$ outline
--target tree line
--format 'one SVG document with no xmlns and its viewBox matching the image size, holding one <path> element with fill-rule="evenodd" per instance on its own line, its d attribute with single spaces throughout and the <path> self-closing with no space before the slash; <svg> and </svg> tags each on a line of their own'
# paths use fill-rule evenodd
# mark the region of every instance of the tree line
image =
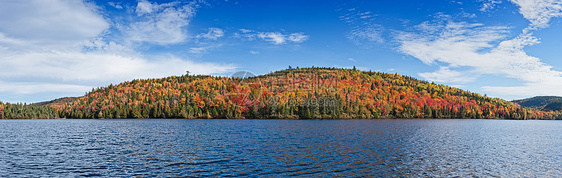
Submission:
<svg viewBox="0 0 562 178">
<path fill-rule="evenodd" d="M 172 76 L 165 78 L 136 80 L 94 89 L 82 97 L 62 102 L 54 102 L 41 106 L 33 105 L 0 103 L 0 118 L 138 118 L 245 118 L 249 119 L 260 118 L 291 119 L 367 119 L 390 118 L 462 118 L 511 119 L 559 119 L 562 115 L 556 111 L 547 112 L 528 108 L 497 98 L 493 98 L 451 87 L 432 83 L 401 75 L 351 69 L 342 69 L 314 67 L 310 68 L 292 68 L 246 79 L 199 75 Z"/>
</svg>

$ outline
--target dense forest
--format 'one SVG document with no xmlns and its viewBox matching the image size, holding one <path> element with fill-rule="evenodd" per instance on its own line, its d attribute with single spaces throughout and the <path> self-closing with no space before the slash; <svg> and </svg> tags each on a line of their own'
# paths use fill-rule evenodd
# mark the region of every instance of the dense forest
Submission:
<svg viewBox="0 0 562 178">
<path fill-rule="evenodd" d="M 0 103 L 0 117 L 9 119 L 26 118 L 225 118 L 230 119 L 234 118 L 317 119 L 342 119 L 413 118 L 457 118 L 518 119 L 557 119 L 562 117 L 561 112 L 551 111 L 544 111 L 523 107 L 511 102 L 496 98 L 492 98 L 448 86 L 431 83 L 400 75 L 351 69 L 314 68 L 292 68 L 246 79 L 202 75 L 194 76 L 186 75 L 155 79 L 142 79 L 95 89 L 80 98 L 68 98 L 38 105 L 12 104 Z"/>
<path fill-rule="evenodd" d="M 554 96 L 538 96 L 534 97 L 525 99 L 511 101 L 518 104 L 524 107 L 528 107 L 541 110 L 544 111 L 562 111 L 562 97 Z"/>
<path fill-rule="evenodd" d="M 56 118 L 60 118 L 59 114 L 54 107 L 46 106 L 39 106 L 31 104 L 31 105 L 19 103 L 17 104 L 13 104 L 0 102 L 0 119 L 25 119 L 40 118 L 47 119 Z"/>
</svg>

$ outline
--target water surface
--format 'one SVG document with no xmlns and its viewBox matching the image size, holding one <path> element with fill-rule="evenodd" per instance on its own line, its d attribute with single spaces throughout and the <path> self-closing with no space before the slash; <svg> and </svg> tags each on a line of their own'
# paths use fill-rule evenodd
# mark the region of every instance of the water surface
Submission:
<svg viewBox="0 0 562 178">
<path fill-rule="evenodd" d="M 484 176 L 519 177 L 523 176 L 540 177 L 562 177 L 562 122 L 556 121 L 465 120 L 164 120 L 157 119 L 75 120 L 0 120 L 0 177 L 51 176 L 86 176 L 117 177 L 144 176 L 172 177 L 179 176 L 238 176 L 242 177 L 271 176 L 325 177 L 334 176 L 404 176 L 408 177 L 433 176 Z"/>
</svg>

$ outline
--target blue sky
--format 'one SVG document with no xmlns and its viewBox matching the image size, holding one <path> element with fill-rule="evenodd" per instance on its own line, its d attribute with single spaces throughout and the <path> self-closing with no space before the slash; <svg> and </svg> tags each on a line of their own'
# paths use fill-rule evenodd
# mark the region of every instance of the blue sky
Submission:
<svg viewBox="0 0 562 178">
<path fill-rule="evenodd" d="M 509 100 L 541 95 L 562 95 L 562 47 L 562 23 L 562 0 L 454 0 L 332 1 L 273 0 L 269 1 L 230 0 L 168 1 L 86 1 L 72 0 L 30 1 L 8 0 L 0 2 L 0 100 L 10 102 L 34 102 L 50 100 L 65 96 L 80 96 L 94 88 L 139 78 L 156 78 L 190 73 L 227 76 L 239 70 L 247 70 L 257 74 L 284 69 L 289 66 L 298 67 L 318 66 L 348 68 L 355 66 L 359 69 L 401 74 Z"/>
</svg>

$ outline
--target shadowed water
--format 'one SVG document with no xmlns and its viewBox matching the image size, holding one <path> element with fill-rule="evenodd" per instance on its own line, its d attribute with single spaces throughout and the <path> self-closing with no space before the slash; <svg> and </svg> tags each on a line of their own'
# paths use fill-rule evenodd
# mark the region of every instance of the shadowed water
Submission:
<svg viewBox="0 0 562 178">
<path fill-rule="evenodd" d="M 552 177 L 562 177 L 562 122 L 554 121 L 465 120 L 253 120 L 136 120 L 121 119 L 117 120 L 0 120 L 0 177 L 29 176 L 57 177 L 64 176 L 96 176 L 109 177 L 152 176 L 165 177 L 188 176 L 237 176 L 244 177 L 263 176 L 268 177 L 275 176 L 322 177 L 331 176 L 394 176 L 417 177 L 451 176 Z"/>
</svg>

